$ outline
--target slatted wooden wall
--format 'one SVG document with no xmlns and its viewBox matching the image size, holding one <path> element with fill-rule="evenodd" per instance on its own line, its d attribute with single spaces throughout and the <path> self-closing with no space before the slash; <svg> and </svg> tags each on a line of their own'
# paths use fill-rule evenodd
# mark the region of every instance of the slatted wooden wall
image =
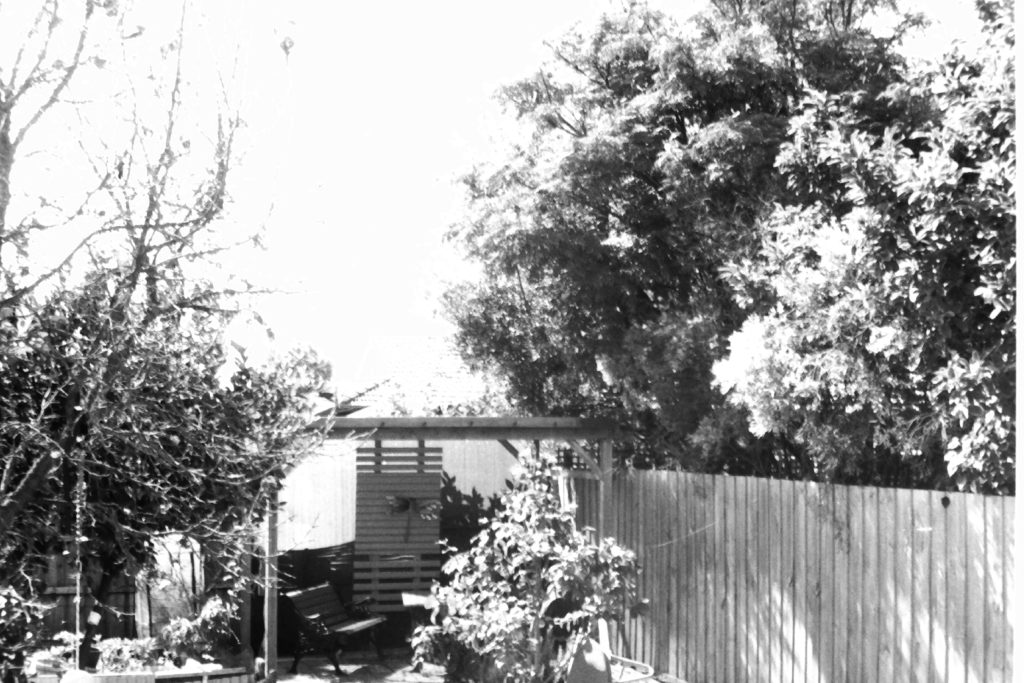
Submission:
<svg viewBox="0 0 1024 683">
<path fill-rule="evenodd" d="M 431 514 L 432 506 L 439 505 L 442 465 L 441 447 L 426 447 L 425 442 L 392 442 L 387 445 L 376 440 L 373 446 L 357 448 L 356 532 L 354 566 L 354 594 L 356 598 L 369 596 L 375 599 L 374 609 L 380 612 L 403 611 L 401 592 L 427 592 L 440 570 L 439 527 L 439 508 Z"/>
<path fill-rule="evenodd" d="M 648 471 L 617 479 L 613 486 L 610 533 L 638 552 L 643 568 L 641 593 L 651 599 L 652 614 L 625 629 L 634 653 L 671 676 L 691 683 L 741 681 L 1011 681 L 1012 633 L 1008 605 L 1013 592 L 1014 498 L 970 494 L 822 485 L 814 483 Z M 597 484 L 578 480 L 580 523 L 597 526 Z"/>
</svg>

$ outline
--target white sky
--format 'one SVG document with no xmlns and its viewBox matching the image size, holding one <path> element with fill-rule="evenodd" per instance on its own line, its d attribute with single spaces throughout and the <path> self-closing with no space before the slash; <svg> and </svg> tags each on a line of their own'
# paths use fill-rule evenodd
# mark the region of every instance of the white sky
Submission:
<svg viewBox="0 0 1024 683">
<path fill-rule="evenodd" d="M 239 253 L 223 265 L 246 275 L 257 284 L 291 292 L 267 297 L 258 308 L 283 345 L 311 345 L 334 365 L 335 384 L 347 391 L 378 381 L 388 374 L 388 367 L 437 344 L 423 345 L 419 339 L 444 335 L 450 328 L 436 314 L 436 302 L 445 282 L 467 269 L 441 237 L 458 214 L 462 194 L 454 181 L 483 156 L 501 120 L 492 95 L 500 85 L 531 73 L 549 56 L 543 41 L 555 39 L 576 22 L 591 23 L 602 11 L 622 5 L 608 0 L 525 0 L 491 4 L 476 0 L 363 2 L 225 0 L 191 3 L 190 18 L 205 23 L 187 36 L 186 52 L 196 64 L 223 64 L 240 44 L 239 74 L 230 89 L 242 98 L 243 158 L 233 171 L 230 221 L 246 230 L 265 226 L 265 251 Z M 923 55 L 977 30 L 971 0 L 928 4 L 918 0 L 918 8 L 939 20 L 914 51 Z M 136 0 L 135 6 L 151 26 L 132 45 L 151 51 L 174 33 L 178 4 Z M 650 0 L 650 4 L 678 17 L 691 15 L 698 2 Z M 293 42 L 287 58 L 279 44 L 287 37 Z M 215 69 L 199 69 L 200 78 L 213 76 Z M 38 142 L 47 151 L 45 135 Z"/>
<path fill-rule="evenodd" d="M 278 149 L 261 148 L 261 166 L 275 177 L 252 185 L 274 187 L 274 207 L 263 258 L 250 258 L 247 265 L 295 294 L 268 298 L 262 312 L 281 340 L 310 343 L 333 362 L 337 385 L 352 388 L 378 381 L 401 354 L 418 353 L 418 337 L 444 335 L 450 328 L 434 311 L 444 283 L 466 268 L 441 237 L 456 216 L 462 196 L 455 180 L 477 161 L 501 118 L 492 96 L 499 86 L 536 69 L 547 56 L 543 41 L 556 38 L 578 19 L 593 20 L 611 3 L 603 1 L 484 3 L 470 0 L 437 0 L 427 3 L 299 3 L 279 11 L 273 37 L 274 57 L 283 64 L 285 55 L 276 45 L 286 34 L 295 42 L 286 63 L 276 74 L 292 96 L 275 101 L 268 112 Z M 240 202 L 248 188 L 235 186 Z"/>
<path fill-rule="evenodd" d="M 500 118 L 491 94 L 502 84 L 531 72 L 548 56 L 543 41 L 554 39 L 577 21 L 590 22 L 613 3 L 602 0 L 521 0 L 515 3 L 485 3 L 478 0 L 434 0 L 430 2 L 351 3 L 293 2 L 270 18 L 275 44 L 287 35 L 295 42 L 286 66 L 270 78 L 281 97 L 272 97 L 264 111 L 273 125 L 264 154 L 279 142 L 272 165 L 275 210 L 269 224 L 267 251 L 257 269 L 296 294 L 269 298 L 263 312 L 282 340 L 312 344 L 334 363 L 336 384 L 355 387 L 380 379 L 398 354 L 416 353 L 418 336 L 444 335 L 450 328 L 434 313 L 443 282 L 463 268 L 442 235 L 460 208 L 461 193 L 453 181 L 479 158 Z M 977 30 L 972 1 L 919 4 L 918 9 L 938 19 L 926 38 L 912 48 L 921 55 Z M 676 16 L 691 14 L 696 3 L 651 2 Z M 273 55 L 283 62 L 283 52 L 278 48 Z"/>
</svg>

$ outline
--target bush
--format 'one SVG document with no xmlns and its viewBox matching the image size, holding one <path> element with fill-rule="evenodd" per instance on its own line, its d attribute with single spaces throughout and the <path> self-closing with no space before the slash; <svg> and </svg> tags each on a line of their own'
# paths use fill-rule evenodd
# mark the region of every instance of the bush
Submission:
<svg viewBox="0 0 1024 683">
<path fill-rule="evenodd" d="M 140 671 L 148 667 L 158 665 L 161 659 L 161 651 L 154 638 L 127 639 L 121 638 L 108 638 L 98 642 L 96 646 L 99 652 L 98 670 L 102 672 L 115 673 L 130 671 Z"/>
<path fill-rule="evenodd" d="M 230 647 L 236 640 L 231 627 L 233 611 L 220 597 L 215 596 L 207 600 L 196 617 L 190 619 L 182 617 L 172 619 L 170 623 L 162 629 L 159 639 L 165 650 L 177 663 L 189 658 L 199 661 L 212 661 L 216 655 Z"/>
<path fill-rule="evenodd" d="M 536 683 L 562 680 L 575 637 L 588 632 L 595 618 L 616 619 L 634 604 L 637 573 L 636 555 L 607 538 L 595 543 L 576 527 L 572 508 L 563 508 L 556 493 L 554 457 L 526 459 L 510 490 L 502 498 L 501 510 L 484 530 L 473 539 L 472 548 L 449 559 L 443 570 L 452 577 L 449 586 L 434 586 L 432 592 L 439 604 L 437 623 L 418 628 L 413 636 L 416 663 L 429 661 L 446 666 L 449 680 L 462 681 L 477 680 Z"/>
<path fill-rule="evenodd" d="M 12 586 L 0 586 L 0 680 L 6 681 L 15 676 L 23 664 L 27 650 L 35 645 L 39 638 L 45 606 L 24 596 Z"/>
</svg>

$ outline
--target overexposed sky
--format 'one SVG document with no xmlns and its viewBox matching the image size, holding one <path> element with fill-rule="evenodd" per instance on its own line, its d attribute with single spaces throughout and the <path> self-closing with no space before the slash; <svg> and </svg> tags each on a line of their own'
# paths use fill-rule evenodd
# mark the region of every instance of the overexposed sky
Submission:
<svg viewBox="0 0 1024 683">
<path fill-rule="evenodd" d="M 249 190 L 272 187 L 274 203 L 263 256 L 249 256 L 244 266 L 293 294 L 267 297 L 261 311 L 281 340 L 312 344 L 333 362 L 338 385 L 355 388 L 381 379 L 399 355 L 418 353 L 418 337 L 444 335 L 450 328 L 434 312 L 444 283 L 466 269 L 442 236 L 457 215 L 462 195 L 455 180 L 479 159 L 502 121 L 493 94 L 500 85 L 533 72 L 547 56 L 544 40 L 555 39 L 578 20 L 592 21 L 612 3 L 602 1 L 483 3 L 466 0 L 439 0 L 427 3 L 297 3 L 278 10 L 273 23 L 273 71 L 282 96 L 268 101 L 253 125 L 274 131 L 248 158 L 258 170 L 235 187 L 238 200 L 252 205 L 266 198 L 259 189 L 254 202 Z M 287 58 L 277 44 L 287 36 L 293 43 Z"/>
<path fill-rule="evenodd" d="M 435 0 L 431 2 L 350 3 L 292 2 L 263 17 L 277 42 L 287 37 L 294 42 L 287 59 L 278 47 L 271 77 L 277 95 L 257 105 L 263 117 L 253 127 L 270 126 L 268 137 L 253 157 L 274 180 L 256 191 L 274 200 L 265 256 L 248 262 L 277 286 L 296 293 L 268 298 L 262 311 L 282 339 L 312 344 L 333 362 L 337 384 L 355 388 L 385 376 L 396 354 L 417 353 L 419 335 L 444 335 L 450 328 L 434 314 L 444 281 L 464 270 L 452 248 L 441 237 L 458 212 L 462 195 L 454 180 L 482 156 L 500 120 L 492 95 L 500 85 L 535 70 L 548 55 L 543 41 L 554 39 L 578 21 L 592 22 L 602 11 L 622 6 L 607 0 L 524 0 L 514 3 L 483 3 L 476 0 Z M 948 1 L 914 7 L 937 19 L 926 38 L 915 41 L 911 51 L 926 56 L 959 37 L 971 38 L 977 31 L 972 1 Z M 691 15 L 698 3 L 651 2 L 677 18 Z M 237 188 L 240 201 L 249 201 L 245 186 Z"/>
<path fill-rule="evenodd" d="M 458 215 L 462 194 L 455 180 L 486 155 L 503 122 L 492 94 L 503 84 L 534 72 L 549 55 L 543 41 L 553 40 L 577 22 L 592 23 L 602 11 L 621 11 L 622 0 L 520 0 L 514 3 L 486 3 L 479 0 L 396 0 L 385 2 L 191 0 L 186 18 L 195 27 L 185 35 L 188 79 L 184 105 L 197 130 L 210 126 L 220 83 L 246 123 L 239 140 L 240 159 L 230 179 L 233 198 L 223 230 L 244 233 L 262 227 L 265 249 L 239 251 L 224 260 L 224 270 L 238 272 L 258 285 L 283 291 L 263 298 L 257 308 L 283 345 L 310 344 L 334 365 L 336 386 L 349 391 L 386 378 L 390 367 L 439 347 L 419 340 L 446 334 L 450 327 L 435 314 L 444 284 L 468 270 L 442 236 Z M 125 69 L 146 61 L 160 68 L 159 46 L 173 39 L 180 8 L 178 3 L 137 0 L 132 5 L 145 31 L 126 43 Z M 66 164 L 55 140 L 67 138 L 65 114 L 53 115 L 39 131 L 31 159 L 19 162 L 18 173 L 37 173 L 49 187 L 82 184 L 80 169 Z M 932 55 L 958 37 L 973 39 L 978 30 L 971 0 L 915 1 L 917 9 L 937 19 L 926 39 L 916 41 L 912 52 Z M 100 118 L 110 109 L 101 95 L 114 67 L 107 67 L 80 81 L 71 94 L 89 102 L 78 109 Z M 650 0 L 650 4 L 678 18 L 689 17 L 702 2 Z M 141 72 L 135 84 L 144 89 L 150 83 Z M 92 146 L 99 156 L 118 152 Z"/>
</svg>

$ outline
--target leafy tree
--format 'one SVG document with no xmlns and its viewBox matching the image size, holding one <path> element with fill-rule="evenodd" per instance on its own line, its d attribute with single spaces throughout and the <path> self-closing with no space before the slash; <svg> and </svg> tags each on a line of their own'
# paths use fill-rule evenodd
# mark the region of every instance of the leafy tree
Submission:
<svg viewBox="0 0 1024 683">
<path fill-rule="evenodd" d="M 762 246 L 756 258 L 736 261 L 731 269 L 742 304 L 763 297 L 772 302 L 768 311 L 752 315 L 732 338 L 732 354 L 716 368 L 720 383 L 731 390 L 730 400 L 750 411 L 755 431 L 791 433 L 809 452 L 820 474 L 847 481 L 876 481 L 904 485 L 949 486 L 988 491 L 1013 491 L 1014 391 L 1015 127 L 1012 17 L 1007 4 L 982 4 L 988 36 L 983 50 L 970 55 L 955 49 L 940 62 L 887 89 L 880 97 L 923 115 L 878 129 L 864 129 L 850 99 L 812 92 L 791 124 L 792 141 L 780 152 L 779 163 L 801 204 L 776 207 L 762 222 Z"/>
<path fill-rule="evenodd" d="M 50 552 L 80 552 L 87 573 L 86 608 L 101 611 L 114 577 L 145 565 L 153 557 L 152 537 L 171 532 L 192 535 L 224 558 L 212 583 L 236 591 L 241 574 L 236 551 L 286 470 L 302 450 L 311 401 L 326 378 L 327 368 L 309 353 L 296 352 L 264 367 L 252 364 L 223 338 L 224 325 L 240 308 L 245 291 L 204 264 L 231 244 L 219 235 L 239 119 L 226 105 L 210 115 L 211 131 L 189 126 L 188 97 L 196 95 L 186 74 L 184 13 L 173 40 L 156 48 L 125 28 L 132 25 L 131 8 L 100 0 L 69 5 L 45 0 L 24 16 L 6 4 L 0 11 L 0 24 L 20 39 L 0 73 L 0 558 L 0 586 L 23 597 L 32 594 L 37 567 Z M 31 184 L 33 159 L 70 141 L 84 181 L 64 195 Z M 75 86 L 79 83 L 105 83 L 119 95 L 100 105 Z M 147 77 L 133 80 L 144 59 L 130 69 L 110 67 L 119 58 L 146 56 L 156 62 Z M 43 136 L 58 115 L 84 123 L 72 136 Z M 62 235 L 73 236 L 70 249 L 53 254 L 52 243 Z M 109 132 L 92 118 L 114 110 Z M 81 646 L 87 653 L 95 629 L 91 625 Z M 19 645 L 5 635 L 5 655 Z"/>
<path fill-rule="evenodd" d="M 469 197 L 468 218 L 451 233 L 484 268 L 483 280 L 454 289 L 447 298 L 463 352 L 472 363 L 495 366 L 507 377 L 513 402 L 524 412 L 601 415 L 619 419 L 634 428 L 638 443 L 633 463 L 675 464 L 715 471 L 800 475 L 810 471 L 804 452 L 784 433 L 749 434 L 742 410 L 726 404 L 712 384 L 714 362 L 727 353 L 727 340 L 747 316 L 721 271 L 726 264 L 755 256 L 761 246 L 759 223 L 774 203 L 786 202 L 792 191 L 776 164 L 800 93 L 808 84 L 830 94 L 846 93 L 866 130 L 882 129 L 908 112 L 878 95 L 901 78 L 901 60 L 892 47 L 904 25 L 888 40 L 871 36 L 859 23 L 878 3 L 721 3 L 686 32 L 659 14 L 635 4 L 602 19 L 592 33 L 572 32 L 551 48 L 555 58 L 536 75 L 503 89 L 501 99 L 523 122 L 528 136 L 512 148 L 499 166 L 477 169 L 466 181 Z"/>
</svg>

